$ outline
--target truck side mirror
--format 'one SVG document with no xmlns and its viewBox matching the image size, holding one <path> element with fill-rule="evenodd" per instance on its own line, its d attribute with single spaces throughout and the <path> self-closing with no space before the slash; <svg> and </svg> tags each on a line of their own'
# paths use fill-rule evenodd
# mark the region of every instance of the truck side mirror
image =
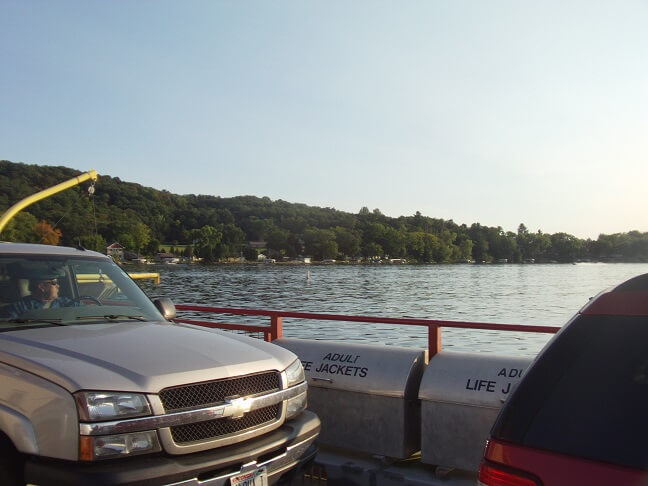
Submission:
<svg viewBox="0 0 648 486">
<path fill-rule="evenodd" d="M 176 317 L 176 310 L 175 306 L 173 302 L 170 298 L 163 297 L 155 300 L 153 302 L 157 309 L 158 309 L 165 319 L 170 320 Z"/>
</svg>

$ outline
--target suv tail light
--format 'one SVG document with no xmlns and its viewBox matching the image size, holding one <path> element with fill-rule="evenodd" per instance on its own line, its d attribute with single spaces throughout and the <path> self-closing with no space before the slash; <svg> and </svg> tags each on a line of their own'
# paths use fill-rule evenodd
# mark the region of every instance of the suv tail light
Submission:
<svg viewBox="0 0 648 486">
<path fill-rule="evenodd" d="M 501 467 L 489 462 L 482 462 L 479 472 L 478 480 L 478 484 L 482 486 L 541 486 L 540 482 L 531 478 L 523 472 L 514 469 Z"/>
</svg>

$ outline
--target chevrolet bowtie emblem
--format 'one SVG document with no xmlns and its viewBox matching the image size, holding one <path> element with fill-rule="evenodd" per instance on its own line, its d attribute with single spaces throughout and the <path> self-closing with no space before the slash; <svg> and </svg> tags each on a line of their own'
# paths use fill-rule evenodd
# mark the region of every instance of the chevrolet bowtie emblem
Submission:
<svg viewBox="0 0 648 486">
<path fill-rule="evenodd" d="M 223 416 L 232 418 L 233 419 L 239 419 L 243 417 L 246 413 L 250 411 L 251 401 L 244 398 L 225 398 L 225 410 Z"/>
</svg>

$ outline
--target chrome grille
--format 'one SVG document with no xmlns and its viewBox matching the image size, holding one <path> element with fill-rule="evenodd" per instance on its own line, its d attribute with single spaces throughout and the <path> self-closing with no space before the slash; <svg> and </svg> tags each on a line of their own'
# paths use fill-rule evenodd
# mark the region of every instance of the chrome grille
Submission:
<svg viewBox="0 0 648 486">
<path fill-rule="evenodd" d="M 281 390 L 281 374 L 274 371 L 213 381 L 180 386 L 162 390 L 159 396 L 166 412 L 170 413 L 214 406 L 225 403 L 226 398 L 259 396 Z M 248 412 L 242 418 L 223 418 L 176 426 L 170 428 L 171 434 L 175 443 L 184 444 L 226 437 L 239 433 L 256 429 L 278 421 L 281 417 L 282 404 L 277 404 L 272 406 Z"/>
<path fill-rule="evenodd" d="M 280 374 L 276 371 L 263 373 L 208 382 L 179 386 L 162 390 L 159 395 L 166 412 L 171 412 L 216 405 L 222 403 L 229 397 L 246 397 L 278 391 L 280 387 Z"/>
<path fill-rule="evenodd" d="M 171 433 L 174 441 L 179 444 L 183 444 L 210 439 L 217 437 L 222 437 L 258 427 L 274 422 L 279 419 L 281 411 L 281 405 L 275 405 L 250 412 L 239 419 L 223 418 L 202 422 L 171 427 Z"/>
</svg>

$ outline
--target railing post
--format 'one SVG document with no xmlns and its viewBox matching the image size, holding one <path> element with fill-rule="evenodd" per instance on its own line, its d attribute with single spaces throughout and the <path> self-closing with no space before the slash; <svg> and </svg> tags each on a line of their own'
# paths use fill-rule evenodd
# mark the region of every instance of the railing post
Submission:
<svg viewBox="0 0 648 486">
<path fill-rule="evenodd" d="M 267 336 L 265 341 L 271 341 L 282 337 L 282 317 L 274 315 L 271 317 L 270 336 L 269 340 Z"/>
<path fill-rule="evenodd" d="M 439 324 L 429 324 L 428 327 L 428 360 L 430 359 L 441 350 L 442 344 L 441 330 Z"/>
</svg>

